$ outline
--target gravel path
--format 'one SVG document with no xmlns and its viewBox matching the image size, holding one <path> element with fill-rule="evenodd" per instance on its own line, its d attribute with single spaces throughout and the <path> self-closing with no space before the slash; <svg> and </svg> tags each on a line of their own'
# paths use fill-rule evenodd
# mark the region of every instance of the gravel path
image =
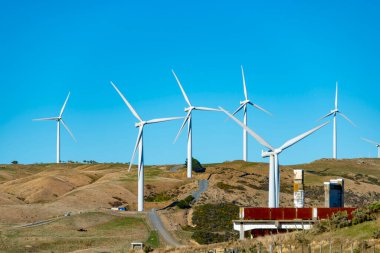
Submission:
<svg viewBox="0 0 380 253">
<path fill-rule="evenodd" d="M 166 229 L 163 225 L 161 220 L 156 211 L 157 210 L 153 208 L 149 213 L 148 215 L 151 222 L 154 227 L 160 235 L 166 242 L 168 244 L 171 246 L 178 247 L 179 247 L 183 245 L 175 239 L 170 233 L 170 232 L 166 230 Z"/>
</svg>

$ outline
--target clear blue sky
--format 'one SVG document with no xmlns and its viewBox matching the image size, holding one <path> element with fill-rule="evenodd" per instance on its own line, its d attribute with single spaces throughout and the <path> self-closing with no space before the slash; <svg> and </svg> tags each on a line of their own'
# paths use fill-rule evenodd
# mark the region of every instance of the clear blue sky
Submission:
<svg viewBox="0 0 380 253">
<path fill-rule="evenodd" d="M 62 160 L 82 161 L 91 159 L 101 162 L 129 162 L 137 133 L 134 127 L 135 119 L 108 82 L 113 80 L 144 119 L 171 116 L 183 116 L 184 100 L 170 70 L 175 68 L 193 105 L 215 107 L 220 105 L 232 112 L 243 98 L 240 65 L 244 65 L 249 95 L 252 100 L 273 113 L 272 118 L 250 107 L 249 114 L 249 125 L 274 146 L 279 146 L 285 141 L 317 125 L 317 119 L 330 111 L 334 103 L 335 81 L 340 83 L 340 109 L 360 127 L 354 128 L 340 117 L 338 122 L 339 138 L 338 155 L 343 158 L 376 156 L 376 148 L 361 141 L 360 136 L 380 141 L 379 121 L 380 115 L 380 34 L 379 1 L 153 1 L 16 1 L 0 1 L 0 163 L 8 163 L 15 159 L 22 163 L 55 162 L 55 124 L 51 122 L 32 122 L 33 118 L 54 116 L 58 114 L 68 92 L 73 93 L 63 117 L 78 139 L 77 144 L 62 130 Z M 220 113 L 195 112 L 193 124 L 193 155 L 203 163 L 242 159 L 242 133 L 241 128 Z M 186 133 L 173 145 L 173 140 L 181 124 L 180 121 L 147 126 L 145 130 L 145 164 L 183 163 L 186 157 Z M 280 155 L 282 164 L 296 164 L 332 156 L 332 124 Z M 250 161 L 268 161 L 260 157 L 261 147 L 249 137 Z"/>
</svg>

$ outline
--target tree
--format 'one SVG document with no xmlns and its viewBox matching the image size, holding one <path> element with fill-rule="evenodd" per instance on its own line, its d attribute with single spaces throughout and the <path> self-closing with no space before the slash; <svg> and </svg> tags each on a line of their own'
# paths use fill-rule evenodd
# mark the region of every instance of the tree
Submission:
<svg viewBox="0 0 380 253">
<path fill-rule="evenodd" d="M 201 173 L 205 172 L 206 169 L 205 169 L 197 159 L 193 158 L 192 159 L 192 169 L 194 172 Z M 188 163 L 187 158 L 185 162 L 185 167 L 187 167 L 187 161 Z"/>
<path fill-rule="evenodd" d="M 10 163 L 14 164 L 18 164 L 18 161 L 15 160 Z"/>
</svg>

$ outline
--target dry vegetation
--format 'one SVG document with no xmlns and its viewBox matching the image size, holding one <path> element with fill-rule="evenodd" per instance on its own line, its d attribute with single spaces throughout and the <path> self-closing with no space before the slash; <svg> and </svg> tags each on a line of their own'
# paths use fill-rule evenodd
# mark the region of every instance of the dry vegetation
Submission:
<svg viewBox="0 0 380 253">
<path fill-rule="evenodd" d="M 110 250 L 115 250 L 126 246 L 133 238 L 119 237 L 127 233 L 118 229 L 135 229 L 141 233 L 142 241 L 146 240 L 150 231 L 145 222 L 127 224 L 123 223 L 116 229 L 102 230 L 106 224 L 117 218 L 109 213 L 109 208 L 115 206 L 125 206 L 132 210 L 136 209 L 137 174 L 135 170 L 128 174 L 126 164 L 43 164 L 41 165 L 0 165 L 0 229 L 3 249 L 16 252 L 27 246 L 32 249 L 48 250 L 53 244 L 57 246 L 57 251 L 68 251 L 85 248 L 104 248 Z M 209 179 L 209 188 L 194 205 L 231 203 L 240 206 L 267 206 L 268 165 L 260 163 L 247 163 L 240 161 L 206 165 L 206 173 L 196 174 L 193 180 L 186 179 L 185 169 L 170 170 L 174 166 L 150 166 L 146 168 L 145 190 L 145 210 L 164 207 L 177 200 L 183 199 L 197 189 L 197 179 Z M 292 191 L 293 169 L 305 169 L 306 191 L 306 205 L 311 206 L 323 206 L 323 182 L 332 178 L 345 177 L 346 191 L 346 206 L 360 206 L 380 199 L 380 159 L 329 160 L 325 159 L 308 164 L 281 167 L 281 206 L 292 206 Z M 190 240 L 191 234 L 180 227 L 191 226 L 193 209 L 187 210 L 172 209 L 159 212 L 166 226 L 185 244 L 197 245 Z M 63 217 L 49 224 L 31 228 L 16 228 L 16 226 L 53 218 Z M 77 232 L 81 219 L 87 232 Z M 143 219 L 128 211 L 131 219 Z M 23 244 L 20 238 L 32 238 Z M 60 238 L 61 243 L 56 243 L 55 238 Z M 124 244 L 116 244 L 120 239 Z M 72 216 L 62 217 L 68 213 Z"/>
</svg>

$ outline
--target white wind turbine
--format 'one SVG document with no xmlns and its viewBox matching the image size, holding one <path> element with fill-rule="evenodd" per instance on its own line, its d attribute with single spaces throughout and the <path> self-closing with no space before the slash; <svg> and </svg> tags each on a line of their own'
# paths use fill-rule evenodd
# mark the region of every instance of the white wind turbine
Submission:
<svg viewBox="0 0 380 253">
<path fill-rule="evenodd" d="M 33 121 L 57 121 L 57 144 L 56 163 L 60 163 L 60 125 L 61 123 L 71 136 L 75 142 L 76 140 L 73 134 L 63 120 L 62 117 L 63 114 L 67 103 L 70 96 L 70 91 L 65 101 L 58 117 L 45 118 L 33 119 Z"/>
<path fill-rule="evenodd" d="M 245 100 L 240 102 L 240 105 L 232 115 L 234 115 L 240 111 L 242 108 L 244 112 L 244 117 L 243 121 L 245 126 L 247 126 L 247 109 L 248 105 L 250 105 L 270 115 L 271 115 L 271 113 L 256 104 L 252 103 L 248 98 L 248 94 L 247 91 L 245 78 L 243 66 L 241 66 L 242 76 L 243 85 L 244 91 Z M 248 160 L 248 147 L 247 132 L 244 128 L 243 131 L 243 160 L 246 161 Z"/>
<path fill-rule="evenodd" d="M 295 144 L 313 133 L 328 124 L 329 122 L 323 124 L 319 126 L 314 128 L 311 130 L 292 139 L 284 143 L 281 147 L 277 148 L 272 147 L 270 144 L 240 121 L 231 114 L 222 108 L 218 107 L 242 127 L 262 145 L 270 150 L 266 152 L 262 151 L 262 157 L 269 157 L 270 162 L 269 165 L 269 193 L 268 208 L 278 208 L 280 203 L 279 194 L 280 196 L 280 178 L 279 161 L 278 157 L 281 152 Z"/>
<path fill-rule="evenodd" d="M 342 117 L 348 121 L 351 125 L 355 126 L 355 124 L 345 115 L 338 109 L 338 82 L 336 82 L 336 88 L 335 105 L 335 109 L 320 119 L 318 120 L 321 120 L 333 115 L 333 159 L 337 159 L 337 123 L 336 118 L 337 114 L 341 115 Z"/>
<path fill-rule="evenodd" d="M 192 112 L 193 110 L 206 111 L 219 111 L 218 109 L 203 107 L 197 107 L 192 105 L 183 88 L 177 76 L 174 71 L 173 69 L 172 72 L 176 80 L 189 107 L 185 108 L 185 112 L 187 112 L 187 114 L 183 123 L 176 137 L 174 142 L 176 142 L 182 131 L 186 123 L 188 122 L 188 131 L 187 150 L 187 177 L 190 178 L 192 177 Z"/>
<path fill-rule="evenodd" d="M 378 150 L 378 158 L 380 158 L 380 143 L 374 141 L 364 138 L 361 139 L 371 144 L 377 145 L 376 146 Z"/>
<path fill-rule="evenodd" d="M 139 150 L 138 165 L 138 212 L 144 211 L 144 166 L 143 143 L 143 134 L 144 126 L 150 124 L 158 123 L 172 120 L 183 119 L 183 117 L 162 118 L 145 121 L 140 117 L 131 105 L 124 96 L 119 90 L 113 82 L 111 82 L 112 85 L 123 100 L 133 115 L 137 118 L 139 122 L 135 124 L 136 128 L 139 128 L 137 139 L 131 160 L 129 167 L 129 172 L 132 166 L 137 149 Z"/>
</svg>

